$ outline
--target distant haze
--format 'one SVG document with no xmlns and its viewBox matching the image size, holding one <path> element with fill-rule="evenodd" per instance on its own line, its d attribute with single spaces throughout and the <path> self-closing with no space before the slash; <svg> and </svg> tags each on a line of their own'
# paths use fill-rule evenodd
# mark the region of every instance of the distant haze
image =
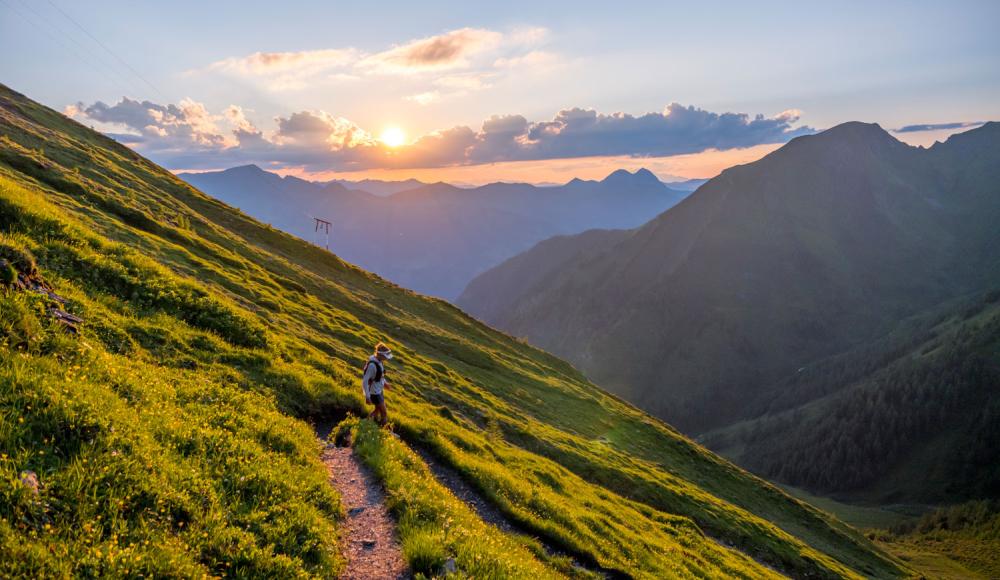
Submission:
<svg viewBox="0 0 1000 580">
<path fill-rule="evenodd" d="M 326 245 L 326 235 L 315 231 L 313 216 L 331 221 L 330 249 L 342 257 L 409 289 L 453 300 L 473 277 L 550 236 L 578 233 L 593 228 L 629 228 L 641 225 L 688 196 L 690 184 L 681 184 L 687 189 L 671 189 L 645 168 L 632 173 L 619 169 L 599 181 L 575 179 L 561 186 L 539 187 L 528 184 L 496 183 L 469 189 L 442 183 L 364 181 L 315 183 L 292 176 L 281 177 L 252 165 L 216 172 L 180 174 L 187 182 L 261 220 L 309 241 Z"/>
</svg>

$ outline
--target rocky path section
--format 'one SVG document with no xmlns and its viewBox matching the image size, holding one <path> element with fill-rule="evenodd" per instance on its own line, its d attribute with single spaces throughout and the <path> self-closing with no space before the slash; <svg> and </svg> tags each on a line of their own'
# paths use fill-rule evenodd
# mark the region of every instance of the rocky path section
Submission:
<svg viewBox="0 0 1000 580">
<path fill-rule="evenodd" d="M 396 526 L 385 505 L 385 495 L 379 482 L 361 462 L 355 457 L 351 448 L 327 445 L 321 458 L 327 467 L 331 484 L 340 492 L 347 515 L 341 533 L 341 552 L 348 563 L 341 578 L 358 580 L 365 579 L 402 579 L 410 577 L 396 533 Z"/>
</svg>

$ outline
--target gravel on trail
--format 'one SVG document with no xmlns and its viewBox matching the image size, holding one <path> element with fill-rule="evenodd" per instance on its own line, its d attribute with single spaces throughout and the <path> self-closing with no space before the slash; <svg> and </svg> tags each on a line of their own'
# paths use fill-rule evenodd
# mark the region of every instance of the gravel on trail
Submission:
<svg viewBox="0 0 1000 580">
<path fill-rule="evenodd" d="M 341 578 L 348 579 L 405 579 L 411 577 L 404 559 L 396 532 L 395 522 L 385 506 L 385 494 L 378 480 L 358 459 L 351 448 L 328 445 L 324 450 L 322 458 L 327 467 L 331 484 L 340 492 L 347 515 L 341 534 L 341 552 L 348 563 Z"/>
</svg>

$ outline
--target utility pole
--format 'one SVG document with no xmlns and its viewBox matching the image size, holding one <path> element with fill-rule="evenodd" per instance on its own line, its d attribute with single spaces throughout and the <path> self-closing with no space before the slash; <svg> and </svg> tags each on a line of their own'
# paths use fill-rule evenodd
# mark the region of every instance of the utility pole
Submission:
<svg viewBox="0 0 1000 580">
<path fill-rule="evenodd" d="M 315 220 L 314 237 L 314 243 L 318 245 L 318 232 L 322 229 L 325 233 L 325 247 L 329 252 L 329 237 L 331 222 L 320 218 L 312 218 Z"/>
</svg>

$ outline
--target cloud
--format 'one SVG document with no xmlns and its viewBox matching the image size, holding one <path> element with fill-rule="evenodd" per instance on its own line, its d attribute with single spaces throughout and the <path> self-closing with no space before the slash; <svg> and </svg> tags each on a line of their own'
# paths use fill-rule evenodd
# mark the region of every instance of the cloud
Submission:
<svg viewBox="0 0 1000 580">
<path fill-rule="evenodd" d="M 470 66 L 470 58 L 499 47 L 504 37 L 501 33 L 484 29 L 465 28 L 438 35 L 413 41 L 367 57 L 358 63 L 359 67 L 382 73 L 392 74 L 447 70 Z"/>
<path fill-rule="evenodd" d="M 796 136 L 813 132 L 809 127 L 793 128 L 799 117 L 799 111 L 790 110 L 769 118 L 759 115 L 752 117 L 743 113 L 716 113 L 672 102 L 662 113 L 649 113 L 639 116 L 622 113 L 603 114 L 590 109 L 573 108 L 560 111 L 552 121 L 532 123 L 516 154 L 522 159 L 536 159 L 601 155 L 664 156 L 698 152 L 710 149 L 721 150 L 746 147 L 760 144 L 784 142 Z"/>
<path fill-rule="evenodd" d="M 304 70 L 315 71 L 349 66 L 357 59 L 358 53 L 354 48 L 340 49 L 314 50 L 294 52 L 257 52 L 245 57 L 237 58 L 228 58 L 211 64 L 208 68 L 250 75 L 264 75 Z"/>
<path fill-rule="evenodd" d="M 368 76 L 405 75 L 439 87 L 453 89 L 443 96 L 458 96 L 490 86 L 481 79 L 514 68 L 548 65 L 557 60 L 556 55 L 534 48 L 547 40 L 549 31 L 540 27 L 522 27 L 503 32 L 487 29 L 466 27 L 406 42 L 380 51 L 370 52 L 354 47 L 278 52 L 256 52 L 245 56 L 231 57 L 216 61 L 201 69 L 188 71 L 187 74 L 220 74 L 241 77 L 274 91 L 298 90 L 313 87 L 318 83 L 354 80 Z M 478 78 L 481 86 L 446 87 L 457 79 L 469 83 Z"/>
<path fill-rule="evenodd" d="M 478 130 L 463 126 L 427 133 L 408 145 L 390 149 L 353 121 L 322 111 L 301 111 L 273 119 L 275 129 L 264 132 L 248 119 L 246 111 L 235 104 L 214 116 L 204 106 L 189 99 L 172 106 L 124 99 L 113 106 L 99 101 L 89 106 L 79 103 L 66 109 L 67 114 L 125 129 L 127 133 L 110 132 L 123 141 L 171 168 L 221 167 L 250 162 L 299 167 L 312 171 L 449 167 L 499 162 L 578 158 L 602 156 L 663 157 L 714 150 L 726 150 L 786 142 L 796 136 L 813 132 L 809 126 L 796 126 L 802 112 L 791 109 L 770 117 L 740 113 L 717 113 L 673 103 L 661 111 L 635 116 L 625 113 L 602 113 L 591 109 L 571 108 L 561 110 L 550 120 L 533 122 L 521 115 L 497 115 L 486 119 Z M 419 94 L 411 97 L 418 102 L 426 96 Z M 430 95 L 425 98 L 430 102 L 440 95 Z"/>
<path fill-rule="evenodd" d="M 159 148 L 188 147 L 211 149 L 226 146 L 226 138 L 220 131 L 216 123 L 221 117 L 212 115 L 202 104 L 186 98 L 177 104 L 162 105 L 147 101 L 140 101 L 124 98 L 118 104 L 111 106 L 99 101 L 89 106 L 79 103 L 67 107 L 67 113 L 102 123 L 124 127 L 132 132 L 128 138 L 130 143 L 150 143 Z"/>
<path fill-rule="evenodd" d="M 517 68 L 525 68 L 533 70 L 547 70 L 561 63 L 559 57 L 553 53 L 540 50 L 535 50 L 522 55 L 509 57 L 500 57 L 494 61 L 494 66 L 498 68 L 508 69 Z"/>
<path fill-rule="evenodd" d="M 421 105 L 427 105 L 440 100 L 441 99 L 441 95 L 440 91 L 432 90 L 434 91 L 427 91 L 405 97 L 406 99 Z"/>
<path fill-rule="evenodd" d="M 974 122 L 956 122 L 932 124 L 923 124 L 909 125 L 893 130 L 896 133 L 909 133 L 967 128 L 976 127 L 984 124 L 986 122 L 980 121 Z"/>
</svg>

